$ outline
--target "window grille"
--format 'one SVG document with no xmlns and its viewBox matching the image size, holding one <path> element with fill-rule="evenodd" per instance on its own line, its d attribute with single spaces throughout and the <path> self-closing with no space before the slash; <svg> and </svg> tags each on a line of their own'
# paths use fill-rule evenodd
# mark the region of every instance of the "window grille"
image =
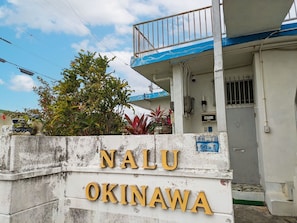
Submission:
<svg viewBox="0 0 297 223">
<path fill-rule="evenodd" d="M 253 104 L 254 102 L 253 83 L 253 79 L 246 79 L 242 80 L 230 80 L 226 81 L 226 101 L 227 105 L 234 105 Z"/>
</svg>

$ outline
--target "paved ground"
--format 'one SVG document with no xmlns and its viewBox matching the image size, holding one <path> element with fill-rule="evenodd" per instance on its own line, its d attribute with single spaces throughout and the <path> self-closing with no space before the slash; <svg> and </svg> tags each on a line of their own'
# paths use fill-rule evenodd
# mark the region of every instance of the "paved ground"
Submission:
<svg viewBox="0 0 297 223">
<path fill-rule="evenodd" d="M 235 223 L 297 223 L 297 217 L 286 217 L 272 216 L 269 212 L 266 207 L 261 206 L 257 206 L 239 205 L 235 204 L 234 207 Z"/>
</svg>

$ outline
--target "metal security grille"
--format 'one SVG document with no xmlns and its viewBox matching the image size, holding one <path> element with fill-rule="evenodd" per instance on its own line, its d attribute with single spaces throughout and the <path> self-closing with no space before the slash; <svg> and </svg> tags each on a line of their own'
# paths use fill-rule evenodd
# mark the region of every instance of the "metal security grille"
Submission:
<svg viewBox="0 0 297 223">
<path fill-rule="evenodd" d="M 254 103 L 253 84 L 253 80 L 251 79 L 245 79 L 243 80 L 230 80 L 226 81 L 226 97 L 227 97 L 226 101 L 227 105 L 235 105 L 252 104 Z"/>
</svg>

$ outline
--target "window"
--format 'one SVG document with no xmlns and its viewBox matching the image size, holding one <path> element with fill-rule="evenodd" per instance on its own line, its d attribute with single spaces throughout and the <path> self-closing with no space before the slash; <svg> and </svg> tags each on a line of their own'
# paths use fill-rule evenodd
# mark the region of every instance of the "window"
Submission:
<svg viewBox="0 0 297 223">
<path fill-rule="evenodd" d="M 251 79 L 246 79 L 242 80 L 231 80 L 226 81 L 226 95 L 227 99 L 226 101 L 227 105 L 237 105 L 248 104 L 252 104 L 254 103 L 253 84 L 253 80 Z"/>
</svg>

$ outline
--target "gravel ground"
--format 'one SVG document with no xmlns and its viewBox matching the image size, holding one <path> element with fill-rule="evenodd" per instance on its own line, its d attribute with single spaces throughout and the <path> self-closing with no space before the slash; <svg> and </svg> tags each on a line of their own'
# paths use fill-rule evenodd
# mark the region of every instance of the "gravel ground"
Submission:
<svg viewBox="0 0 297 223">
<path fill-rule="evenodd" d="M 258 206 L 238 205 L 234 205 L 234 209 L 235 223 L 297 223 L 297 217 L 288 217 L 272 216 L 269 212 L 267 208 L 262 206 Z"/>
</svg>

